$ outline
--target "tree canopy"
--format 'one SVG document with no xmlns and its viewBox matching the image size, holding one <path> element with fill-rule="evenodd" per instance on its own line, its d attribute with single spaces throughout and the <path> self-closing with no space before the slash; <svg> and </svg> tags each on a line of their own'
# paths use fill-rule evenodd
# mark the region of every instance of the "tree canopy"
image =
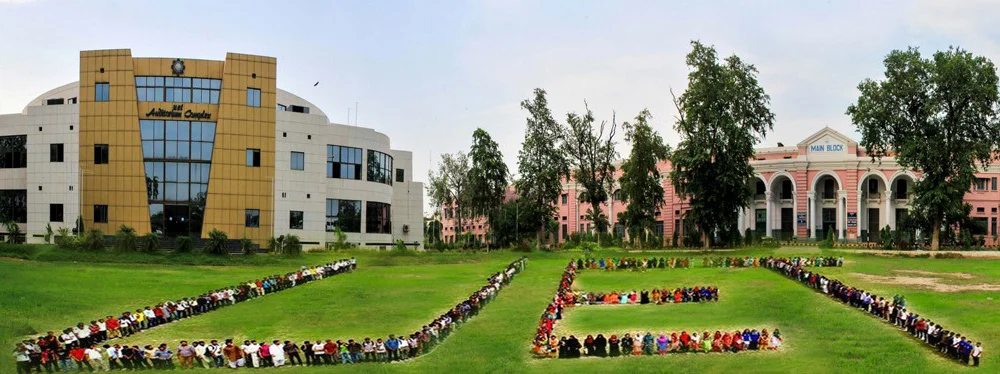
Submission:
<svg viewBox="0 0 1000 374">
<path fill-rule="evenodd" d="M 632 234 L 631 239 L 641 245 L 645 237 L 644 233 L 648 232 L 655 221 L 655 213 L 664 203 L 664 190 L 657 165 L 661 161 L 668 159 L 670 155 L 670 148 L 656 131 L 648 123 L 648 119 L 652 117 L 648 110 L 644 109 L 635 118 L 634 124 L 626 122 L 623 127 L 626 131 L 626 140 L 631 143 L 632 149 L 629 156 L 622 164 L 622 175 L 619 180 L 621 187 L 622 198 L 628 205 L 622 216 L 625 220 Z"/>
<path fill-rule="evenodd" d="M 847 113 L 862 134 L 861 144 L 875 160 L 891 155 L 903 167 L 919 170 L 924 175 L 914 186 L 915 198 L 912 219 L 922 220 L 932 232 L 931 248 L 939 249 L 941 226 L 960 222 L 967 217 L 969 210 L 963 199 L 972 184 L 979 166 L 989 166 L 1000 143 L 1000 129 L 997 122 L 998 94 L 998 78 L 994 64 L 988 59 L 957 48 L 936 52 L 930 59 L 922 57 L 918 49 L 911 47 L 905 51 L 893 50 L 884 60 L 885 69 L 884 80 L 865 79 L 858 86 L 860 93 L 857 102 L 848 107 Z"/>
<path fill-rule="evenodd" d="M 718 231 L 735 229 L 740 209 L 748 207 L 752 198 L 754 175 L 750 160 L 755 154 L 755 147 L 773 127 L 775 115 L 769 109 L 769 97 L 757 80 L 757 69 L 734 55 L 720 61 L 714 48 L 693 40 L 692 51 L 687 55 L 686 62 L 690 69 L 688 87 L 674 102 L 679 114 L 675 127 L 682 139 L 672 157 L 671 180 L 678 195 L 689 200 L 690 209 L 685 219 L 693 222 L 702 231 L 705 247 L 710 246 L 710 236 Z"/>
<path fill-rule="evenodd" d="M 475 215 L 485 215 L 491 227 L 491 231 L 495 231 L 492 227 L 496 214 L 505 198 L 509 176 L 509 170 L 503 159 L 499 146 L 485 130 L 478 128 L 473 132 L 473 143 L 469 155 L 471 162 L 468 178 L 469 206 Z"/>
<path fill-rule="evenodd" d="M 543 89 L 535 88 L 533 99 L 523 101 L 520 106 L 528 112 L 524 140 L 518 156 L 518 169 L 521 176 L 515 183 L 519 198 L 524 202 L 533 205 L 529 210 L 537 215 L 530 220 L 539 241 L 546 226 L 553 216 L 555 208 L 553 204 L 561 193 L 563 178 L 569 176 L 569 165 L 561 144 L 562 140 L 561 127 L 554 119 L 547 103 L 546 93 Z"/>
<path fill-rule="evenodd" d="M 601 122 L 597 129 L 594 125 L 595 120 L 592 112 L 585 102 L 585 111 L 582 115 L 570 112 L 567 116 L 567 124 L 563 137 L 563 147 L 569 159 L 572 169 L 573 183 L 582 188 L 579 199 L 590 203 L 591 207 L 587 212 L 588 219 L 595 223 L 599 238 L 601 233 L 607 230 L 607 220 L 601 209 L 601 205 L 607 201 L 609 196 L 608 187 L 614 179 L 615 167 L 613 163 L 617 155 L 614 138 L 617 126 L 613 117 L 609 127 L 606 121 Z"/>
</svg>

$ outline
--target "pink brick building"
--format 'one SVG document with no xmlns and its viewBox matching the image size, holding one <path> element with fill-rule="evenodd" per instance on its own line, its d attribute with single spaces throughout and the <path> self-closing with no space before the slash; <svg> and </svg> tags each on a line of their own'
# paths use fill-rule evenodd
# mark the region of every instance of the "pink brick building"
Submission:
<svg viewBox="0 0 1000 374">
<path fill-rule="evenodd" d="M 817 240 L 825 237 L 827 230 L 833 230 L 836 237 L 854 241 L 875 240 L 879 230 L 887 225 L 894 230 L 909 213 L 913 199 L 913 183 L 920 178 L 920 172 L 902 169 L 890 156 L 874 163 L 855 140 L 829 128 L 825 128 L 796 144 L 758 149 L 752 164 L 757 175 L 754 200 L 750 208 L 742 211 L 737 224 L 741 232 L 747 229 L 784 239 Z M 995 245 L 1000 197 L 997 184 L 1000 167 L 992 166 L 977 175 L 977 180 L 966 195 L 966 201 L 972 205 L 971 217 L 979 222 L 980 230 L 974 233 L 983 237 L 988 245 Z M 556 203 L 559 226 L 558 241 L 563 241 L 572 233 L 593 231 L 593 223 L 584 217 L 591 204 L 578 200 L 579 187 L 569 180 Z M 669 239 L 675 231 L 683 238 L 684 216 L 689 208 L 685 201 L 677 197 L 668 178 L 669 162 L 659 164 L 666 202 L 657 215 L 656 230 Z M 617 222 L 617 214 L 626 208 L 618 197 L 617 188 L 612 199 L 601 207 L 611 221 L 617 235 L 624 235 L 624 227 Z M 483 236 L 488 229 L 483 219 L 468 219 L 465 231 Z M 443 236 L 448 240 L 461 231 L 445 212 Z"/>
</svg>

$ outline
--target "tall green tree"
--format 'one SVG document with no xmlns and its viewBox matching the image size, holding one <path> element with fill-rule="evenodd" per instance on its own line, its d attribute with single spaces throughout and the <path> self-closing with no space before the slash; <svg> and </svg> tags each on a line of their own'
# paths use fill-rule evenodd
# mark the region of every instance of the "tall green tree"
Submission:
<svg viewBox="0 0 1000 374">
<path fill-rule="evenodd" d="M 473 132 L 473 143 L 469 155 L 471 162 L 471 167 L 469 171 L 469 206 L 476 214 L 485 215 L 491 229 L 491 236 L 495 235 L 494 223 L 499 209 L 505 198 L 509 176 L 509 170 L 503 159 L 499 146 L 485 130 L 478 128 Z"/>
<path fill-rule="evenodd" d="M 563 179 L 569 175 L 569 164 L 561 143 L 562 129 L 553 117 L 547 105 L 546 93 L 543 89 L 535 88 L 533 100 L 524 100 L 520 106 L 528 112 L 524 140 L 518 156 L 518 168 L 520 177 L 515 184 L 520 200 L 533 206 L 530 211 L 535 213 L 530 222 L 536 233 L 536 238 L 540 243 L 546 226 L 554 215 L 555 207 L 553 203 L 561 193 Z"/>
<path fill-rule="evenodd" d="M 595 223 L 600 243 L 600 235 L 607 230 L 607 220 L 602 211 L 601 205 L 609 199 L 608 182 L 613 180 L 616 167 L 612 164 L 617 155 L 614 138 L 617 126 L 613 117 L 609 128 L 607 122 L 602 121 L 597 129 L 594 125 L 595 120 L 592 112 L 585 103 L 585 113 L 581 115 L 572 112 L 567 115 L 567 125 L 564 131 L 564 137 L 563 147 L 571 164 L 573 181 L 582 188 L 579 199 L 587 202 L 592 206 L 587 212 L 588 219 Z"/>
<path fill-rule="evenodd" d="M 622 175 L 619 180 L 622 198 L 627 204 L 627 209 L 619 215 L 625 220 L 630 232 L 636 233 L 629 238 L 640 247 L 644 241 L 646 234 L 651 228 L 655 221 L 655 213 L 664 203 L 664 189 L 660 180 L 660 172 L 657 168 L 658 163 L 670 157 L 670 148 L 661 137 L 647 122 L 651 117 L 650 111 L 644 109 L 635 118 L 634 123 L 623 123 L 626 141 L 631 142 L 632 148 L 629 156 L 622 164 Z"/>
<path fill-rule="evenodd" d="M 683 94 L 673 99 L 679 115 L 675 127 L 682 139 L 672 157 L 671 180 L 680 197 L 688 199 L 691 208 L 686 217 L 702 231 L 703 244 L 706 248 L 710 246 L 709 236 L 719 230 L 732 230 L 737 221 L 739 209 L 749 207 L 752 198 L 754 173 L 749 161 L 755 154 L 754 148 L 773 127 L 774 115 L 769 108 L 769 97 L 758 83 L 756 68 L 734 55 L 720 61 L 714 48 L 693 40 L 692 51 L 687 55 L 686 62 L 690 69 L 688 86 Z"/>
<path fill-rule="evenodd" d="M 885 59 L 885 80 L 866 79 L 858 85 L 860 95 L 856 103 L 849 106 L 847 112 L 862 134 L 862 144 L 874 160 L 893 155 L 901 166 L 922 171 L 924 177 L 915 183 L 914 218 L 923 219 L 931 231 L 931 248 L 939 249 L 941 227 L 964 221 L 969 211 L 962 199 L 973 183 L 978 166 L 988 167 L 1000 143 L 1000 129 L 997 122 L 998 94 L 998 78 L 994 64 L 988 59 L 957 48 L 936 52 L 931 59 L 923 58 L 917 49 L 912 47 L 905 51 L 893 50 Z"/>
<path fill-rule="evenodd" d="M 454 218 L 456 225 L 456 234 L 464 234 L 464 220 L 466 213 L 470 210 L 469 203 L 470 199 L 469 186 L 469 165 L 468 158 L 462 151 L 454 154 L 443 154 L 439 163 L 438 172 L 430 171 L 429 178 L 428 193 L 432 204 L 438 207 L 445 206 L 445 213 L 452 212 L 452 216 L 446 218 Z"/>
</svg>

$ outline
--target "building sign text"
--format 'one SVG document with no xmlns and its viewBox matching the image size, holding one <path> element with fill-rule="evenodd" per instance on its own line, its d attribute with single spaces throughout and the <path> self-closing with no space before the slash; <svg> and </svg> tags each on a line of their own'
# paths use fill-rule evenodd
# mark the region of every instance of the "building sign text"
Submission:
<svg viewBox="0 0 1000 374">
<path fill-rule="evenodd" d="M 211 119 L 211 114 L 206 111 L 196 112 L 189 109 L 185 111 L 183 108 L 183 104 L 174 105 L 169 111 L 161 108 L 151 109 L 146 115 L 146 117 L 163 117 L 174 118 L 203 119 Z"/>
</svg>

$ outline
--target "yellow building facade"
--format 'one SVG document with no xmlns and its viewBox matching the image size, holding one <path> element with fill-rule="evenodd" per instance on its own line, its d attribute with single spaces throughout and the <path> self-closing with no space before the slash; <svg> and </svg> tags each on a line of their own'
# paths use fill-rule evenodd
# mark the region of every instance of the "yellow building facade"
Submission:
<svg viewBox="0 0 1000 374">
<path fill-rule="evenodd" d="M 248 238 L 262 245 L 273 233 L 276 105 L 276 58 L 229 53 L 224 61 L 163 58 L 133 58 L 129 49 L 82 51 L 80 57 L 79 131 L 80 209 L 83 222 L 106 233 L 115 232 L 123 225 L 134 228 L 139 235 L 154 231 L 181 234 L 185 231 L 205 237 L 214 229 L 224 231 L 231 239 Z"/>
</svg>

